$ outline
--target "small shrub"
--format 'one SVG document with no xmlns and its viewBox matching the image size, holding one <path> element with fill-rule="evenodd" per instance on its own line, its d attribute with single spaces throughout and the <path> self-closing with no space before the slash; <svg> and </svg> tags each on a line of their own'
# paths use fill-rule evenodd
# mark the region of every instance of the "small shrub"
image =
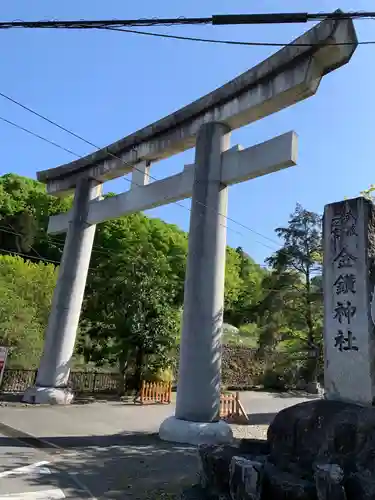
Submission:
<svg viewBox="0 0 375 500">
<path fill-rule="evenodd" d="M 173 382 L 174 378 L 172 369 L 168 368 L 170 369 L 159 370 L 156 372 L 148 372 L 146 371 L 144 375 L 144 379 L 151 382 Z"/>
<path fill-rule="evenodd" d="M 286 385 L 281 374 L 276 371 L 272 369 L 267 369 L 263 375 L 262 384 L 265 390 L 277 390 L 282 391 L 286 389 Z"/>
</svg>

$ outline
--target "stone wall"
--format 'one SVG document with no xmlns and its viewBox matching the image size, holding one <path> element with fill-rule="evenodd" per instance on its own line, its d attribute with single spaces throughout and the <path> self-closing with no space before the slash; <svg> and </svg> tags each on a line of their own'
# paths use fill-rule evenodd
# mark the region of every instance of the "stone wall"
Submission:
<svg viewBox="0 0 375 500">
<path fill-rule="evenodd" d="M 232 390 L 243 390 L 250 389 L 261 386 L 266 386 L 271 389 L 282 389 L 286 386 L 296 386 L 294 377 L 290 376 L 284 367 L 285 363 L 285 355 L 280 353 L 272 355 L 272 359 L 268 359 L 268 366 L 266 371 L 266 365 L 265 358 L 259 355 L 259 351 L 254 348 L 239 346 L 224 345 L 222 352 L 223 356 L 222 361 L 222 383 L 225 388 Z M 178 365 L 178 361 L 175 369 L 175 380 L 177 383 Z M 178 351 L 175 356 L 178 360 Z"/>
<path fill-rule="evenodd" d="M 222 384 L 229 389 L 243 389 L 250 388 L 262 385 L 262 381 L 265 370 L 265 361 L 259 357 L 257 349 L 248 348 L 239 346 L 233 346 L 225 345 L 223 347 L 222 370 Z"/>
</svg>

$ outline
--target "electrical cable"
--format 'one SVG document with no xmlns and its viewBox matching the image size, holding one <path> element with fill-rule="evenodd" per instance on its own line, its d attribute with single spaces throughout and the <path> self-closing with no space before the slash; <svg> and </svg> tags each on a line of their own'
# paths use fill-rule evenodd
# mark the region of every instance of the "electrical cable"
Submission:
<svg viewBox="0 0 375 500">
<path fill-rule="evenodd" d="M 271 24 L 304 23 L 311 21 L 323 20 L 327 19 L 338 20 L 367 19 L 375 17 L 375 11 L 360 11 L 344 12 L 337 10 L 333 12 L 324 12 L 314 13 L 302 12 L 280 13 L 233 14 L 215 15 L 208 17 L 199 17 L 191 18 L 183 16 L 175 18 L 150 18 L 130 19 L 76 20 L 49 20 L 31 21 L 17 20 L 0 22 L 0 29 L 21 28 L 32 28 L 41 29 L 45 28 L 62 29 L 95 29 L 104 27 L 147 26 L 199 25 L 238 25 Z"/>
<path fill-rule="evenodd" d="M 102 148 L 87 140 L 81 136 L 62 126 L 57 123 L 16 100 L 0 92 L 0 96 L 8 100 L 35 115 L 71 135 L 100 150 Z M 77 157 L 82 158 L 83 156 L 62 146 L 39 135 L 15 123 L 0 116 L 0 119 L 28 133 Z M 219 214 L 227 220 L 277 245 L 277 242 L 230 217 L 220 214 Z M 122 159 L 116 155 L 112 153 L 107 148 L 107 154 L 112 157 L 124 163 Z M 190 212 L 192 211 L 180 202 L 176 201 L 171 203 L 173 203 Z M 261 242 L 254 240 L 256 242 L 273 251 L 275 251 L 275 249 Z M 237 231 L 232 228 L 227 226 L 227 229 L 243 236 L 241 232 Z M 152 180 L 157 181 L 162 180 L 149 175 Z M 132 184 L 131 180 L 124 177 L 124 180 Z M 209 208 L 210 208 L 200 202 L 195 202 Z M 140 171 L 135 165 L 134 170 Z"/>
<path fill-rule="evenodd" d="M 43 257 L 38 254 L 38 256 L 34 256 L 20 252 L 11 250 L 7 250 L 0 247 L 0 252 L 4 252 L 6 253 L 18 255 L 26 258 L 35 259 L 42 261 L 46 261 L 46 262 L 55 264 L 60 265 L 60 261 L 50 259 Z M 290 288 L 290 289 L 285 288 L 281 289 L 265 288 L 265 291 L 270 292 L 292 292 L 301 293 L 302 291 Z M 22 236 L 21 234 L 14 231 L 7 230 L 6 228 L 0 227 L 0 231 L 8 234 L 12 234 L 18 236 Z M 263 265 L 257 264 L 253 264 L 257 267 L 268 268 L 268 267 Z M 112 252 L 106 252 L 106 256 L 110 256 Z M 88 269 L 95 272 L 98 270 L 93 268 Z M 318 291 L 313 293 L 319 293 Z M 35 249 L 33 250 L 37 253 Z"/>
<path fill-rule="evenodd" d="M 12 254 L 27 258 L 28 259 L 32 259 L 40 261 L 44 261 L 46 262 L 60 265 L 60 262 L 58 261 L 53 260 L 42 257 L 44 258 L 42 258 L 35 256 L 29 255 L 21 252 L 17 252 L 12 250 L 8 250 L 6 249 L 0 248 L 0 252 L 4 252 L 12 255 Z"/>
<path fill-rule="evenodd" d="M 243 46 L 264 47 L 282 47 L 286 46 L 303 47 L 334 46 L 372 45 L 375 45 L 375 41 L 340 42 L 342 43 L 335 42 L 311 43 L 297 43 L 291 42 L 287 43 L 271 42 L 248 42 L 228 40 L 221 40 L 205 38 L 186 36 L 173 35 L 162 33 L 150 32 L 121 28 L 103 27 L 96 29 L 111 31 L 123 32 L 142 35 L 178 40 L 199 42 L 217 44 L 222 44 Z"/>
<path fill-rule="evenodd" d="M 82 156 L 76 153 L 71 150 L 64 147 L 55 142 L 48 139 L 16 123 L 1 116 L 0 115 L 0 120 L 33 136 L 43 141 L 75 156 L 79 158 L 82 158 Z"/>
</svg>

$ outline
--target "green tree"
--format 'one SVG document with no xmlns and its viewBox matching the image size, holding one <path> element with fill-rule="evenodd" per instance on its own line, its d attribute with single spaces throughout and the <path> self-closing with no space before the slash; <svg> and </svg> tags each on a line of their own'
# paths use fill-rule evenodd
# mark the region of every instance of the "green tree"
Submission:
<svg viewBox="0 0 375 500">
<path fill-rule="evenodd" d="M 238 327 L 246 323 L 256 322 L 256 307 L 262 295 L 262 280 L 266 273 L 260 266 L 253 261 L 250 256 L 245 253 L 241 247 L 236 248 L 238 249 L 227 248 L 226 267 L 225 292 L 225 307 L 224 316 L 226 321 Z"/>
<path fill-rule="evenodd" d="M 12 366 L 26 368 L 37 367 L 43 344 L 44 334 L 47 324 L 53 291 L 56 280 L 56 271 L 54 266 L 49 264 L 26 262 L 19 257 L 5 256 L 0 256 L 0 343 L 10 347 L 9 361 Z"/>
<path fill-rule="evenodd" d="M 156 371 L 169 366 L 178 335 L 179 326 L 179 299 L 181 285 L 175 274 L 176 255 L 182 255 L 171 242 L 167 245 L 164 241 L 169 239 L 168 231 L 163 233 L 160 221 L 151 221 L 140 213 L 112 222 L 102 228 L 102 241 L 108 243 L 113 237 L 117 252 L 96 257 L 96 265 L 88 280 L 88 293 L 85 302 L 82 328 L 84 333 L 78 347 L 88 360 L 100 364 L 117 365 L 124 378 L 132 371 L 133 384 L 138 387 L 142 376 L 146 370 Z M 147 224 L 156 226 L 151 229 L 142 223 L 147 220 Z"/>
<path fill-rule="evenodd" d="M 294 212 L 288 222 L 288 226 L 275 229 L 276 233 L 284 242 L 283 247 L 272 255 L 267 261 L 276 275 L 276 291 L 281 282 L 285 289 L 287 281 L 290 288 L 283 295 L 283 322 L 285 318 L 290 328 L 289 337 L 289 347 L 307 354 L 303 375 L 306 381 L 312 381 L 316 379 L 321 350 L 322 336 L 322 297 L 320 287 L 316 285 L 317 277 L 321 274 L 322 258 L 322 247 L 321 216 L 305 209 L 298 203 Z"/>
<path fill-rule="evenodd" d="M 144 297 L 153 290 L 153 296 L 159 296 L 155 290 L 158 285 L 163 294 L 160 300 L 165 312 L 166 330 L 169 331 L 168 321 L 179 323 L 183 298 L 188 235 L 174 226 L 138 213 L 98 225 L 90 265 L 90 272 L 85 293 L 85 301 L 80 324 L 80 339 L 79 346 L 81 350 L 84 337 L 87 352 L 91 350 L 90 359 L 99 364 L 114 363 L 119 351 L 112 347 L 113 338 L 107 333 L 112 329 L 115 313 L 117 320 L 121 312 L 131 314 L 133 297 Z M 11 174 L 0 176 L 0 254 L 21 253 L 36 263 L 48 259 L 59 262 L 62 254 L 65 236 L 48 236 L 47 229 L 49 216 L 69 210 L 72 202 L 71 197 L 60 199 L 46 194 L 45 185 L 34 180 Z M 261 287 L 264 271 L 241 249 L 234 250 L 228 246 L 225 281 L 225 316 L 228 321 L 238 326 L 247 324 L 246 334 L 253 340 L 256 335 L 255 327 L 256 315 L 256 305 L 262 296 Z M 41 314 L 39 306 L 43 309 L 43 326 L 47 320 L 50 304 L 44 301 L 42 284 L 35 275 L 32 282 L 38 285 L 27 287 L 28 297 L 21 299 L 27 301 L 33 297 L 33 307 L 38 309 L 37 315 Z M 134 272 L 141 277 L 146 273 L 150 280 L 145 290 L 141 286 L 141 281 L 134 278 Z M 143 300 L 144 316 L 148 319 L 146 307 L 150 303 L 150 315 L 156 306 L 151 300 Z M 161 354 L 147 355 L 147 363 L 156 365 L 157 358 L 164 359 Z M 147 330 L 148 334 L 162 330 L 154 325 Z M 126 298 L 128 306 L 119 303 L 118 297 Z M 136 348 L 128 348 L 133 360 Z M 13 293 L 22 285 L 20 279 Z M 152 333 L 157 340 L 159 333 Z M 107 334 L 108 346 L 104 343 Z M 153 266 L 161 267 L 154 271 Z"/>
<path fill-rule="evenodd" d="M 60 260 L 65 236 L 51 238 L 47 236 L 48 216 L 67 211 L 71 206 L 72 201 L 70 197 L 62 199 L 47 195 L 45 185 L 31 179 L 12 174 L 7 174 L 0 177 L 0 249 L 7 252 L 13 251 L 25 254 L 36 258 L 40 257 L 55 260 Z"/>
</svg>

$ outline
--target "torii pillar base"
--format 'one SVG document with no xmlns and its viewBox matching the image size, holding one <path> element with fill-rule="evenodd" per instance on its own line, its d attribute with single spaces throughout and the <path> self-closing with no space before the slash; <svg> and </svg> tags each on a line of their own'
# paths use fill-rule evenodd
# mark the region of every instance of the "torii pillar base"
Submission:
<svg viewBox="0 0 375 500">
<path fill-rule="evenodd" d="M 23 396 L 23 402 L 27 403 L 36 404 L 63 405 L 67 405 L 72 403 L 74 396 L 73 392 L 68 388 L 44 387 L 33 386 L 28 388 L 25 392 Z"/>
<path fill-rule="evenodd" d="M 227 444 L 233 442 L 233 433 L 230 425 L 223 421 L 212 422 L 208 423 L 187 421 L 178 419 L 176 417 L 172 416 L 163 421 L 159 429 L 159 436 L 162 440 L 171 442 L 189 444 L 198 446 L 204 444 Z"/>
</svg>

